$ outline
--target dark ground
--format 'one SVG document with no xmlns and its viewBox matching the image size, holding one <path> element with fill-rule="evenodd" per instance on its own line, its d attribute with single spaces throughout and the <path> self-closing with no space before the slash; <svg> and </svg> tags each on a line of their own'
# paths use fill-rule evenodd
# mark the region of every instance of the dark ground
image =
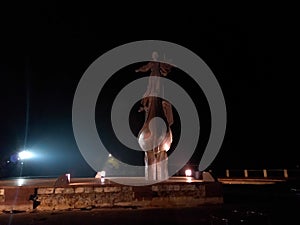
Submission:
<svg viewBox="0 0 300 225">
<path fill-rule="evenodd" d="M 197 225 L 201 224 L 214 225 L 224 224 L 271 225 L 300 224 L 300 196 L 293 190 L 291 185 L 278 185 L 224 185 L 224 205 L 204 206 L 192 208 L 157 208 L 137 209 L 125 208 L 81 210 L 48 212 L 12 213 L 7 212 L 0 215 L 0 225 L 14 224 L 15 225 L 37 225 L 64 224 L 81 225 L 85 224 L 92 225 L 101 224 L 105 225 L 154 224 L 168 224 L 177 225 L 182 224 Z"/>
</svg>

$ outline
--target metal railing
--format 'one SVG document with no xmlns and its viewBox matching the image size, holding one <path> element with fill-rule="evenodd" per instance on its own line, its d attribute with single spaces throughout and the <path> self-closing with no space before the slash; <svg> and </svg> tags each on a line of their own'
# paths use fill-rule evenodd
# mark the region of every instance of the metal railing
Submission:
<svg viewBox="0 0 300 225">
<path fill-rule="evenodd" d="M 225 172 L 225 178 L 275 178 L 273 177 L 288 179 L 292 177 L 292 178 L 296 178 L 296 177 L 300 178 L 300 170 L 298 169 L 226 169 Z"/>
</svg>

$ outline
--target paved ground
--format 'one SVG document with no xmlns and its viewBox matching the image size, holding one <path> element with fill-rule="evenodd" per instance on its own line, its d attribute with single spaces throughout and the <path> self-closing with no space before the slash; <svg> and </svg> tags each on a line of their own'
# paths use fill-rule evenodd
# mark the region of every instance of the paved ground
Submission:
<svg viewBox="0 0 300 225">
<path fill-rule="evenodd" d="M 92 225 L 96 224 L 111 225 L 121 225 L 143 224 L 205 224 L 209 217 L 210 209 L 190 208 L 186 208 L 184 209 L 111 209 L 84 211 L 75 211 L 53 212 L 24 213 L 16 214 L 8 214 L 0 215 L 0 224 L 13 224 L 17 225 L 28 224 L 36 225 L 41 224 L 45 225 L 56 224 L 64 224 L 81 225 L 85 224 Z"/>
<path fill-rule="evenodd" d="M 283 206 L 267 204 L 226 204 L 217 206 L 205 206 L 193 208 L 165 208 L 161 209 L 157 208 L 139 209 L 94 209 L 86 211 L 82 211 L 78 210 L 74 211 L 37 212 L 25 213 L 4 213 L 0 214 L 0 225 L 54 225 L 58 224 L 63 225 L 94 225 L 98 224 L 105 225 L 125 225 L 140 224 L 144 225 L 151 224 L 193 225 L 220 225 L 224 224 L 262 225 L 299 224 L 299 216 L 297 212 L 298 209 L 291 206 Z"/>
</svg>

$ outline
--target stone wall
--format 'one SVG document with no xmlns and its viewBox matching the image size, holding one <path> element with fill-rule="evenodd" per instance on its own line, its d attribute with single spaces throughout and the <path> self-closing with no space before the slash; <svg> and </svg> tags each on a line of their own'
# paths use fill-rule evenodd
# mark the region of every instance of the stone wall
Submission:
<svg viewBox="0 0 300 225">
<path fill-rule="evenodd" d="M 0 189 L 0 209 L 8 211 L 19 209 L 21 204 L 25 212 L 34 208 L 41 210 L 55 210 L 78 209 L 85 209 L 109 207 L 190 207 L 208 204 L 219 204 L 223 203 L 221 184 L 217 182 L 211 183 L 190 183 L 158 184 L 146 186 L 124 186 L 116 184 L 102 185 L 78 186 L 70 186 L 62 188 L 47 187 L 26 189 L 23 188 L 23 194 L 27 192 L 27 204 L 24 208 L 24 201 L 18 202 L 13 202 L 7 198 L 6 193 L 9 193 L 8 189 Z M 22 187 L 15 187 L 19 194 Z M 35 196 L 34 200 L 29 200 L 31 196 Z"/>
</svg>

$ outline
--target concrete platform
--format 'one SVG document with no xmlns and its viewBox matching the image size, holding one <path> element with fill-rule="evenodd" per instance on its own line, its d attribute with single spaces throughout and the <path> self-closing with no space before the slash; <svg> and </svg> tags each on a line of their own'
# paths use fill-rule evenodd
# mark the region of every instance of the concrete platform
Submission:
<svg viewBox="0 0 300 225">
<path fill-rule="evenodd" d="M 56 178 L 50 179 L 17 179 L 0 181 L 0 211 L 18 211 L 47 210 L 61 210 L 80 209 L 103 208 L 128 207 L 134 208 L 139 207 L 193 207 L 208 204 L 219 204 L 223 203 L 222 190 L 222 186 L 220 182 L 204 182 L 201 180 L 188 179 L 184 177 L 173 177 L 163 182 L 139 187 L 139 183 L 145 183 L 144 177 L 107 177 L 104 183 L 95 178 L 72 178 L 68 185 L 61 187 L 54 187 Z M 126 181 L 129 185 L 121 185 L 122 181 Z"/>
</svg>

